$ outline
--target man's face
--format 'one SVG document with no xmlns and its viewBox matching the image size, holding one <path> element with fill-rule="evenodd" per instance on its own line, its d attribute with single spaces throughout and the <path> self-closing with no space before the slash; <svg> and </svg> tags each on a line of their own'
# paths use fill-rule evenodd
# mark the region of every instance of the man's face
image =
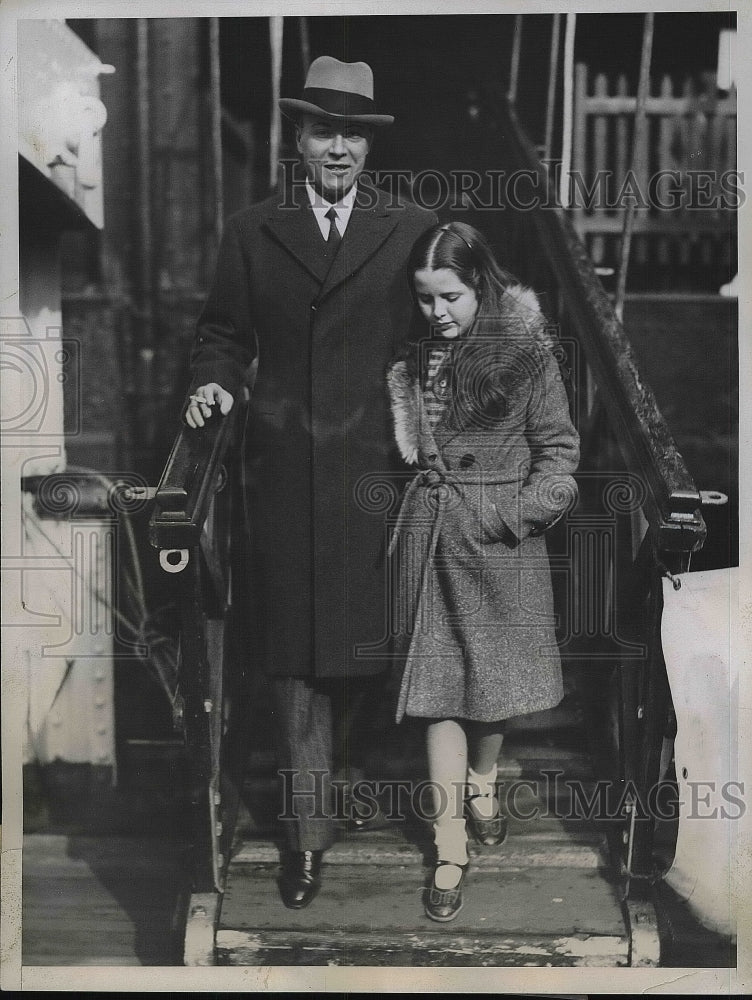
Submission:
<svg viewBox="0 0 752 1000">
<path fill-rule="evenodd" d="M 341 199 L 351 188 L 363 170 L 372 140 L 372 131 L 369 126 L 356 123 L 340 123 L 317 117 L 305 115 L 297 127 L 296 143 L 309 180 L 315 189 L 328 201 L 335 202 Z"/>
</svg>

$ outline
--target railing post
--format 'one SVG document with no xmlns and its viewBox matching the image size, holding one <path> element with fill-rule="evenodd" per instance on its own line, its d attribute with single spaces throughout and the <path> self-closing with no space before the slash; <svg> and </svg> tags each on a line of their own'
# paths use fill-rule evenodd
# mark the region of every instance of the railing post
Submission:
<svg viewBox="0 0 752 1000">
<path fill-rule="evenodd" d="M 568 13 L 566 17 L 563 72 L 562 153 L 561 158 L 562 162 L 559 195 L 559 203 L 564 207 L 568 207 L 570 202 L 569 188 L 572 165 L 573 122 L 574 51 L 574 44 L 576 20 L 576 14 Z"/>
<path fill-rule="evenodd" d="M 216 411 L 202 429 L 181 428 L 155 494 L 155 507 L 150 522 L 150 542 L 159 550 L 162 569 L 179 576 L 180 623 L 179 683 L 174 705 L 185 739 L 190 796 L 192 856 L 191 861 L 192 885 L 186 923 L 184 958 L 185 965 L 211 965 L 214 961 L 214 936 L 224 884 L 227 853 L 238 795 L 226 780 L 235 762 L 229 759 L 234 749 L 242 750 L 235 733 L 224 732 L 226 698 L 237 685 L 227 672 L 227 647 L 232 644 L 233 602 L 244 588 L 232 575 L 235 565 L 245 566 L 244 535 L 229 537 L 234 526 L 244 533 L 245 521 L 234 513 L 243 501 L 237 478 L 241 475 L 243 429 L 256 368 L 249 370 L 247 383 L 227 416 Z"/>
<path fill-rule="evenodd" d="M 663 594 L 660 569 L 655 564 L 649 571 L 648 633 L 647 638 L 648 652 L 645 666 L 641 697 L 637 709 L 639 728 L 639 761 L 638 784 L 639 805 L 647 814 L 644 819 L 636 819 L 630 878 L 630 895 L 642 896 L 646 887 L 650 886 L 655 877 L 655 863 L 653 857 L 655 818 L 650 812 L 653 796 L 650 791 L 657 785 L 660 775 L 660 763 L 662 744 L 668 718 L 669 692 L 661 641 L 661 620 L 663 608 Z"/>
<path fill-rule="evenodd" d="M 632 158 L 632 169 L 641 185 L 645 182 L 647 172 L 644 168 L 646 157 L 647 129 L 648 127 L 646 106 L 649 93 L 654 14 L 646 13 L 644 25 L 638 89 L 635 115 Z M 620 322 L 623 317 L 623 309 L 636 205 L 633 199 L 626 208 L 614 309 Z"/>
<path fill-rule="evenodd" d="M 516 102 L 518 85 L 522 30 L 522 21 L 523 15 L 517 14 L 515 17 L 512 48 L 510 59 L 510 65 L 507 98 L 510 104 L 514 106 Z"/>
<path fill-rule="evenodd" d="M 210 734 L 212 705 L 208 698 L 210 689 L 209 668 L 206 652 L 206 624 L 203 606 L 198 545 L 191 552 L 188 564 L 181 574 L 180 613 L 181 624 L 180 645 L 180 689 L 183 706 L 183 718 L 186 743 L 189 782 L 193 856 L 192 863 L 193 893 L 207 893 L 219 891 L 215 879 L 213 857 L 213 825 L 216 821 L 214 804 L 209 801 L 211 776 L 211 739 Z"/>
<path fill-rule="evenodd" d="M 553 127 L 555 111 L 558 69 L 560 28 L 561 14 L 557 13 L 553 17 L 549 64 L 549 73 L 547 97 L 544 148 L 544 157 L 546 161 L 550 159 L 553 139 Z"/>
<path fill-rule="evenodd" d="M 585 213 L 584 196 L 582 182 L 587 178 L 587 127 L 586 106 L 588 82 L 588 69 L 585 63 L 577 63 L 575 67 L 575 76 L 573 106 L 571 173 L 581 181 L 573 185 L 573 196 L 569 203 L 573 225 L 583 243 L 587 242 L 584 229 Z M 567 180 L 568 186 L 571 180 L 568 176 Z"/>
<path fill-rule="evenodd" d="M 269 33 L 271 53 L 271 87 L 272 95 L 270 115 L 270 139 L 269 189 L 273 190 L 277 186 L 279 169 L 278 162 L 282 130 L 281 115 L 278 104 L 282 71 L 282 63 L 284 20 L 283 16 L 275 15 L 269 17 Z"/>
<path fill-rule="evenodd" d="M 210 105 L 214 214 L 215 239 L 218 247 L 222 234 L 224 215 L 223 152 L 222 139 L 222 111 L 220 55 L 220 19 L 212 16 L 209 20 Z"/>
</svg>

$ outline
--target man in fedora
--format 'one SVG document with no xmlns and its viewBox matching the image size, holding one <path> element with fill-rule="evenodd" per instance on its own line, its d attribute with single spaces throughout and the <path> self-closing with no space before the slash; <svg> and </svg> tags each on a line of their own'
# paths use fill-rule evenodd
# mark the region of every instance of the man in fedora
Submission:
<svg viewBox="0 0 752 1000">
<path fill-rule="evenodd" d="M 280 887 L 284 904 L 297 909 L 309 904 L 320 888 L 322 854 L 336 839 L 330 799 L 333 765 L 355 759 L 368 723 L 357 702 L 374 714 L 386 693 L 373 685 L 388 664 L 389 646 L 385 552 L 387 510 L 378 487 L 394 464 L 384 382 L 385 368 L 409 329 L 414 309 L 403 267 L 415 239 L 437 220 L 434 215 L 359 182 L 376 130 L 392 123 L 394 117 L 376 112 L 371 67 L 323 56 L 312 62 L 301 99 L 281 99 L 280 110 L 294 122 L 302 172 L 285 190 L 229 219 L 225 229 L 213 284 L 200 317 L 191 360 L 194 389 L 185 419 L 190 426 L 202 426 L 214 407 L 227 414 L 253 358 L 259 361 L 251 405 L 249 455 L 252 472 L 250 515 L 256 598 L 252 611 L 256 641 L 248 656 L 271 677 L 284 799 L 281 814 L 287 841 Z"/>
</svg>

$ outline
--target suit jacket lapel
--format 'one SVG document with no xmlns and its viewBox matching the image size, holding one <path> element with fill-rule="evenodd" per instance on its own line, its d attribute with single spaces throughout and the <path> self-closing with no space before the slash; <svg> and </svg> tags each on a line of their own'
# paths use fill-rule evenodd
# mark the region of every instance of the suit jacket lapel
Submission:
<svg viewBox="0 0 752 1000">
<path fill-rule="evenodd" d="M 321 292 L 322 299 L 354 273 L 374 254 L 387 238 L 398 223 L 398 212 L 388 212 L 386 208 L 386 195 L 380 192 L 377 204 L 373 207 L 371 200 L 376 189 L 371 188 L 368 195 L 359 190 L 342 242 L 327 274 Z"/>
<path fill-rule="evenodd" d="M 304 187 L 300 185 L 288 192 L 285 199 L 266 216 L 265 225 L 275 239 L 322 285 L 320 297 L 327 295 L 356 271 L 375 253 L 397 225 L 399 217 L 397 212 L 388 212 L 386 208 L 386 195 L 379 193 L 376 206 L 370 204 L 374 188 L 367 195 L 359 190 L 343 239 L 333 260 L 327 257 L 326 248 Z"/>
<path fill-rule="evenodd" d="M 285 200 L 269 212 L 265 220 L 266 226 L 276 240 L 284 246 L 288 252 L 322 285 L 333 262 L 326 257 L 326 246 L 312 210 L 305 188 L 298 186 L 287 193 Z"/>
</svg>

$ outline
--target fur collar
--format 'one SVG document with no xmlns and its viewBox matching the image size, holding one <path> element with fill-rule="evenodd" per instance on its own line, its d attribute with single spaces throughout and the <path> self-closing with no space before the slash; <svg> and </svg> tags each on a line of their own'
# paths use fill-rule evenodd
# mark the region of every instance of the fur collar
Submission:
<svg viewBox="0 0 752 1000">
<path fill-rule="evenodd" d="M 529 287 L 518 284 L 514 284 L 507 287 L 506 294 L 512 298 L 519 306 L 524 311 L 528 311 L 531 313 L 541 313 L 540 306 L 536 293 Z"/>
<path fill-rule="evenodd" d="M 400 453 L 405 461 L 410 464 L 417 464 L 419 451 L 419 437 L 421 406 L 419 391 L 416 381 L 408 371 L 406 361 L 398 360 L 392 364 L 387 374 L 387 383 L 390 395 L 395 437 Z"/>
<path fill-rule="evenodd" d="M 395 437 L 402 458 L 409 464 L 417 464 L 422 442 L 431 432 L 426 420 L 417 379 L 409 369 L 405 360 L 398 359 L 391 363 L 387 373 L 387 383 L 390 397 Z M 533 340 L 544 339 L 545 323 L 536 294 L 529 288 L 515 283 L 507 288 L 503 301 L 503 309 L 495 329 L 501 335 L 512 326 L 529 331 Z"/>
</svg>

